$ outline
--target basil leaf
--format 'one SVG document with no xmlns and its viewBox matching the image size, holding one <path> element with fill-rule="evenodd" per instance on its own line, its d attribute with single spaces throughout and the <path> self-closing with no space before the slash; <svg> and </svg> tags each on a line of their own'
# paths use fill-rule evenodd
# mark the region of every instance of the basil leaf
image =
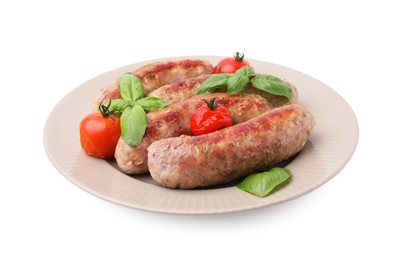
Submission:
<svg viewBox="0 0 410 260">
<path fill-rule="evenodd" d="M 252 174 L 246 177 L 242 182 L 237 185 L 238 188 L 258 196 L 261 197 L 265 197 L 271 193 L 275 187 L 284 182 L 291 176 L 290 170 L 286 168 L 275 167 L 270 170 L 266 172 Z"/>
<path fill-rule="evenodd" d="M 144 96 L 144 89 L 142 84 L 139 78 L 133 74 L 129 73 L 124 73 L 121 77 L 119 81 L 119 86 L 120 92 L 122 99 L 132 102 L 132 103 Z"/>
<path fill-rule="evenodd" d="M 134 105 L 133 107 L 129 107 L 124 110 L 120 118 L 120 122 L 122 137 L 126 144 L 132 147 L 139 145 L 145 133 L 146 129 L 148 125 L 146 113 L 142 107 L 138 105 Z"/>
<path fill-rule="evenodd" d="M 280 79 L 271 75 L 267 75 L 263 74 L 261 75 L 257 75 L 253 78 L 251 79 L 251 83 L 254 87 L 274 95 L 283 96 L 287 97 L 290 100 L 292 97 L 292 91 L 286 83 Z"/>
<path fill-rule="evenodd" d="M 210 93 L 214 92 L 217 89 L 222 87 L 226 87 L 228 78 L 232 77 L 231 76 L 231 74 L 218 74 L 213 76 L 212 76 L 202 83 L 200 87 L 196 90 L 196 95 Z"/>
<path fill-rule="evenodd" d="M 117 112 L 121 112 L 122 113 L 129 105 L 130 107 L 130 102 L 123 99 L 113 99 L 115 100 L 111 100 L 111 103 L 109 107 L 109 111 L 113 113 Z"/>
<path fill-rule="evenodd" d="M 170 103 L 168 102 L 166 102 L 156 97 L 145 97 L 143 98 L 138 100 L 134 103 L 140 106 L 145 110 L 156 110 L 164 107 L 170 105 Z"/>
<path fill-rule="evenodd" d="M 239 93 L 243 91 L 248 84 L 250 79 L 240 74 L 235 74 L 227 80 L 227 93 L 230 94 Z"/>
<path fill-rule="evenodd" d="M 245 66 L 241 68 L 234 73 L 237 74 L 238 74 L 246 77 L 250 79 L 251 78 L 255 76 L 255 73 L 253 69 L 247 66 Z"/>
</svg>

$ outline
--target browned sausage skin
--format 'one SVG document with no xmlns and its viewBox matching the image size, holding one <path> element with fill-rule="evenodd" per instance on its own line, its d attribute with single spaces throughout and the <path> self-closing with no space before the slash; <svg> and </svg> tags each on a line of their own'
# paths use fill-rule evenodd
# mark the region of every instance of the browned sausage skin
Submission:
<svg viewBox="0 0 410 260">
<path fill-rule="evenodd" d="M 148 165 L 152 178 L 163 187 L 188 189 L 200 187 L 206 187 L 226 183 L 245 176 L 251 173 L 265 170 L 277 163 L 290 157 L 300 151 L 304 146 L 315 124 L 313 116 L 300 105 L 286 105 L 269 111 L 246 122 L 208 134 L 200 136 L 183 136 L 159 140 L 151 144 L 148 148 Z"/>
<path fill-rule="evenodd" d="M 148 64 L 132 72 L 132 73 L 140 78 L 144 87 L 144 94 L 146 95 L 158 88 L 164 85 L 178 81 L 199 76 L 212 74 L 213 68 L 212 64 L 205 60 L 195 60 L 188 59 L 184 60 L 167 61 Z M 98 108 L 98 104 L 102 102 L 105 104 L 108 103 L 109 99 L 115 99 L 120 98 L 120 95 L 118 87 L 118 79 L 117 79 L 101 90 L 100 95 L 99 93 L 93 109 Z"/>
<path fill-rule="evenodd" d="M 115 157 L 120 168 L 124 172 L 128 174 L 142 174 L 148 172 L 147 155 L 147 148 L 153 142 L 161 139 L 183 135 L 188 135 L 192 134 L 190 128 L 190 118 L 194 111 L 204 104 L 203 99 L 210 100 L 215 97 L 223 100 L 224 104 L 230 111 L 233 117 L 233 123 L 236 124 L 246 121 L 272 109 L 271 104 L 261 97 L 257 95 L 247 94 L 241 94 L 229 95 L 225 93 L 213 93 L 211 94 L 201 95 L 195 96 L 175 104 L 169 107 L 156 111 L 151 112 L 147 114 L 148 122 L 148 126 L 142 142 L 137 147 L 132 147 L 128 145 L 120 138 L 115 151 Z"/>
<path fill-rule="evenodd" d="M 177 81 L 202 75 L 212 74 L 213 68 L 212 64 L 205 60 L 196 60 L 187 59 L 183 60 L 162 62 L 157 62 L 146 65 L 132 72 L 132 73 L 140 78 L 144 87 L 144 93 L 147 94 L 151 92 L 161 86 L 172 83 Z"/>
</svg>

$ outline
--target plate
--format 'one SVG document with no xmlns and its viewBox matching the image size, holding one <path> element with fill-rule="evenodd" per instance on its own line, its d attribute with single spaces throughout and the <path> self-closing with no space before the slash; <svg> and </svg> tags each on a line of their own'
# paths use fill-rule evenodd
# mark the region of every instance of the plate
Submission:
<svg viewBox="0 0 410 260">
<path fill-rule="evenodd" d="M 149 175 L 134 178 L 124 174 L 116 167 L 115 162 L 98 159 L 87 156 L 82 150 L 79 140 L 79 122 L 91 109 L 93 103 L 102 88 L 124 73 L 158 60 L 153 60 L 144 62 L 132 64 L 107 72 L 84 83 L 71 91 L 57 104 L 50 114 L 46 122 L 43 135 L 45 150 L 50 160 L 61 174 L 74 184 L 88 192 L 108 201 L 132 208 L 156 212 L 182 214 L 214 214 L 235 212 L 249 210 L 273 205 L 294 199 L 314 190 L 322 185 L 339 173 L 348 162 L 353 154 L 358 141 L 359 131 L 358 124 L 354 113 L 346 101 L 332 89 L 321 82 L 303 73 L 278 65 L 256 60 L 249 60 L 257 73 L 274 75 L 291 82 L 296 86 L 299 92 L 299 103 L 309 110 L 314 116 L 316 121 L 316 126 L 309 140 L 303 150 L 286 165 L 292 172 L 292 179 L 288 184 L 266 198 L 260 198 L 238 189 L 234 185 L 208 189 L 186 190 L 169 189 L 158 186 L 150 179 Z M 190 58 L 206 59 L 215 64 L 224 57 L 210 56 L 174 57 L 160 60 L 170 60 Z"/>
</svg>

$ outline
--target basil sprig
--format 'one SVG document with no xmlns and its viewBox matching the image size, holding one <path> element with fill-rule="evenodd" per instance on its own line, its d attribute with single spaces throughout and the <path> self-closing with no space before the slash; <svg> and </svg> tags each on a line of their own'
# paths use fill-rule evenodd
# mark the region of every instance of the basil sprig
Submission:
<svg viewBox="0 0 410 260">
<path fill-rule="evenodd" d="M 270 194 L 271 194 L 275 187 L 283 183 L 291 177 L 291 171 L 286 168 L 274 167 L 268 171 L 260 173 L 255 173 L 248 176 L 241 182 L 237 186 L 238 188 L 253 194 L 260 197 L 265 197 Z"/>
<path fill-rule="evenodd" d="M 133 147 L 139 145 L 145 133 L 148 124 L 145 110 L 157 110 L 170 104 L 156 97 L 144 97 L 144 89 L 140 79 L 132 73 L 126 73 L 119 78 L 119 88 L 121 96 L 121 99 L 116 99 L 112 100 L 109 108 L 112 113 L 121 113 L 120 119 L 121 135 L 126 144 Z"/>
<path fill-rule="evenodd" d="M 292 97 L 292 91 L 286 83 L 281 79 L 271 75 L 264 74 L 260 74 L 256 75 L 253 69 L 247 66 L 245 66 L 238 70 L 233 74 L 217 74 L 212 76 L 205 81 L 196 91 L 196 95 L 202 94 L 211 93 L 217 90 L 226 88 L 226 92 L 229 94 L 239 93 L 243 91 L 250 83 L 254 87 L 271 94 L 286 97 L 289 101 Z"/>
</svg>

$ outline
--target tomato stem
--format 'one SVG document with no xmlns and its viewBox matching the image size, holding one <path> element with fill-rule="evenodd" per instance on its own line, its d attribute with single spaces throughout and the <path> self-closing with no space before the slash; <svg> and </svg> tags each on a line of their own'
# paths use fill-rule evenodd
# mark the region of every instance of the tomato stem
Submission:
<svg viewBox="0 0 410 260">
<path fill-rule="evenodd" d="M 109 108 L 111 104 L 111 97 L 107 105 L 102 105 L 103 101 L 101 101 L 98 108 L 100 113 L 102 114 L 103 118 L 105 118 L 111 115 L 112 113 L 109 109 Z"/>
<path fill-rule="evenodd" d="M 234 55 L 235 60 L 239 62 L 243 62 L 242 61 L 244 58 L 244 54 L 240 52 L 235 52 Z"/>
<path fill-rule="evenodd" d="M 218 106 L 217 101 L 216 103 L 217 98 L 213 98 L 208 102 L 207 100 L 203 99 L 202 99 L 207 105 L 210 110 L 213 110 L 217 108 Z"/>
</svg>

